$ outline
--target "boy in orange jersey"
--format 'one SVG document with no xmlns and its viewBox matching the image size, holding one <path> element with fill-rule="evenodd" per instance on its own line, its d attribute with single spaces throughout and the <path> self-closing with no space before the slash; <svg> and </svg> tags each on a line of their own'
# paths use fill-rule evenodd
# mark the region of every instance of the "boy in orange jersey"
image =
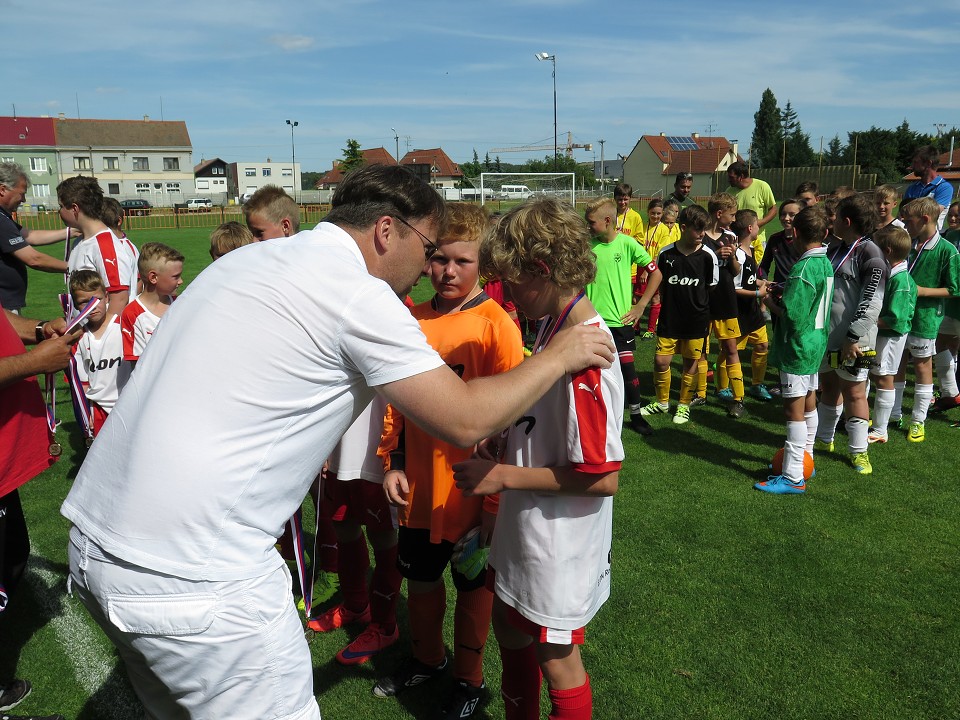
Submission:
<svg viewBox="0 0 960 720">
<path fill-rule="evenodd" d="M 466 497 L 455 487 L 452 466 L 472 456 L 473 448 L 459 448 L 432 437 L 411 422 L 405 422 L 393 407 L 389 408 L 380 452 L 390 452 L 390 469 L 384 477 L 384 488 L 390 501 L 399 508 L 398 568 L 408 581 L 408 615 L 414 658 L 403 663 L 394 673 L 378 680 L 373 691 L 377 697 L 390 697 L 442 674 L 448 665 L 442 635 L 446 601 L 443 571 L 453 558 L 455 544 L 476 528 L 481 528 L 481 545 L 486 547 L 492 534 L 497 504 L 495 498 Z M 479 281 L 478 248 L 489 223 L 483 209 L 470 204 L 449 205 L 448 227 L 426 269 L 436 293 L 433 299 L 415 306 L 412 310 L 429 342 L 463 380 L 505 372 L 522 361 L 523 355 L 519 330 L 501 307 L 482 292 Z M 450 567 L 457 594 L 454 624 L 453 693 L 442 707 L 442 718 L 467 718 L 476 710 L 484 693 L 482 654 L 489 629 L 493 596 L 485 586 L 485 571 L 464 574 L 456 563 Z"/>
</svg>

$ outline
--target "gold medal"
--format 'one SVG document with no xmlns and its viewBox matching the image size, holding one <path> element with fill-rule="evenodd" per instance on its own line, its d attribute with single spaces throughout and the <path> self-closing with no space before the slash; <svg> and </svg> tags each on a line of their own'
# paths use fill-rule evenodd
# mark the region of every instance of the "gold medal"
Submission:
<svg viewBox="0 0 960 720">
<path fill-rule="evenodd" d="M 49 445 L 48 452 L 50 456 L 57 457 L 62 454 L 62 448 L 59 443 L 54 441 Z"/>
<path fill-rule="evenodd" d="M 88 436 L 85 440 L 85 444 L 86 448 L 90 448 L 93 443 L 94 438 Z"/>
</svg>

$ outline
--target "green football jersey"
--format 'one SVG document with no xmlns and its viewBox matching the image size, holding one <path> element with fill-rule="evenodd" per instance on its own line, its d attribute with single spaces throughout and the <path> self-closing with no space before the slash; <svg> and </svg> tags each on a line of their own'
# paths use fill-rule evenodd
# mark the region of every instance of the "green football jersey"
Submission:
<svg viewBox="0 0 960 720">
<path fill-rule="evenodd" d="M 917 285 L 908 271 L 907 263 L 903 261 L 892 268 L 885 289 L 883 308 L 879 315 L 885 326 L 879 330 L 879 335 L 886 336 L 901 336 L 910 332 L 917 299 Z"/>
<path fill-rule="evenodd" d="M 633 289 L 631 277 L 633 265 L 643 268 L 652 264 L 652 259 L 642 245 L 633 238 L 620 233 L 609 243 L 596 239 L 592 240 L 591 245 L 596 257 L 596 275 L 594 280 L 586 286 L 585 293 L 608 327 L 623 327 L 621 319 L 632 307 Z"/>
<path fill-rule="evenodd" d="M 797 375 L 810 375 L 818 372 L 826 351 L 833 293 L 834 270 L 826 254 L 826 246 L 806 251 L 793 266 L 785 284 L 782 302 L 784 313 L 775 326 L 774 339 L 771 352 L 771 363 L 783 371 Z"/>
<path fill-rule="evenodd" d="M 937 234 L 925 242 L 916 243 L 908 261 L 911 275 L 918 287 L 931 288 L 946 288 L 952 297 L 960 295 L 960 254 L 954 246 Z M 946 299 L 934 297 L 918 297 L 911 327 L 910 334 L 919 338 L 930 339 L 936 338 L 944 314 Z"/>
</svg>

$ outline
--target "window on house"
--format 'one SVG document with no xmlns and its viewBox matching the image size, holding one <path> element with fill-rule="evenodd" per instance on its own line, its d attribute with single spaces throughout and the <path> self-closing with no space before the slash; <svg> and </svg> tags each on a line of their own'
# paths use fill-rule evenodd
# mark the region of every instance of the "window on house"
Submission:
<svg viewBox="0 0 960 720">
<path fill-rule="evenodd" d="M 293 196 L 294 192 L 294 188 L 293 187 L 288 185 L 284 185 L 282 188 L 286 193 L 292 196 Z"/>
<path fill-rule="evenodd" d="M 0 158 L 0 162 L 7 163 L 15 162 L 13 157 L 2 157 L 4 158 Z"/>
<path fill-rule="evenodd" d="M 180 193 L 181 191 L 179 182 L 170 182 L 166 183 L 166 193 Z"/>
<path fill-rule="evenodd" d="M 180 167 L 179 162 L 179 158 L 175 157 L 163 157 L 163 167 L 164 171 L 179 171 Z"/>
<path fill-rule="evenodd" d="M 219 167 L 215 166 L 212 169 L 212 175 L 224 175 L 225 171 L 223 167 Z"/>
<path fill-rule="evenodd" d="M 50 197 L 50 184 L 32 184 L 31 189 L 32 195 L 35 197 Z"/>
<path fill-rule="evenodd" d="M 30 157 L 30 168 L 32 172 L 47 172 L 47 159 L 44 157 Z"/>
<path fill-rule="evenodd" d="M 113 195 L 119 195 L 120 191 L 120 183 L 108 183 L 108 194 Z"/>
<path fill-rule="evenodd" d="M 262 175 L 263 177 L 267 177 L 271 176 L 272 172 L 271 168 L 262 168 Z"/>
<path fill-rule="evenodd" d="M 77 171 L 86 171 L 91 169 L 90 159 L 89 156 L 74 156 L 73 160 L 74 170 Z"/>
<path fill-rule="evenodd" d="M 104 165 L 103 169 L 106 171 L 119 171 L 119 157 L 103 157 Z"/>
<path fill-rule="evenodd" d="M 149 157 L 133 157 L 133 171 L 149 171 Z"/>
<path fill-rule="evenodd" d="M 250 177 L 256 176 L 256 169 L 254 168 L 245 168 L 245 176 Z"/>
<path fill-rule="evenodd" d="M 198 190 L 205 190 L 209 189 L 209 180 L 202 180 L 198 179 L 196 182 L 196 186 Z"/>
<path fill-rule="evenodd" d="M 149 193 L 150 189 L 150 183 L 136 183 L 136 191 L 139 193 Z"/>
<path fill-rule="evenodd" d="M 294 171 L 290 168 L 282 168 L 281 173 L 281 175 L 285 177 L 292 176 Z"/>
</svg>

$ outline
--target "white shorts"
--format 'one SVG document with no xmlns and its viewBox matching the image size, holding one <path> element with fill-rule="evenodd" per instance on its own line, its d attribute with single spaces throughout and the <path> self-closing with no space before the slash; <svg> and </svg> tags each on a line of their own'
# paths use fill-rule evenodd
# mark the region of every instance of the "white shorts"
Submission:
<svg viewBox="0 0 960 720">
<path fill-rule="evenodd" d="M 825 355 L 820 368 L 820 373 L 825 374 L 833 372 L 841 379 L 853 383 L 865 382 L 869 377 L 869 368 L 849 369 L 843 366 L 835 368 L 831 367 L 829 357 L 832 351 L 828 351 Z"/>
<path fill-rule="evenodd" d="M 818 387 L 818 374 L 800 375 L 785 372 L 780 370 L 780 378 L 781 396 L 786 399 L 804 397 L 811 391 L 815 391 Z"/>
<path fill-rule="evenodd" d="M 896 375 L 905 351 L 907 340 L 907 335 L 877 337 L 876 355 L 869 371 L 871 375 L 880 376 Z"/>
<path fill-rule="evenodd" d="M 940 335 L 945 335 L 960 336 L 960 319 L 955 318 L 945 315 L 942 320 L 939 332 Z"/>
<path fill-rule="evenodd" d="M 147 718 L 181 719 L 194 718 L 272 718 L 276 720 L 320 720 L 320 711 L 313 693 L 313 669 L 309 651 L 291 594 L 291 577 L 284 564 L 262 576 L 236 581 L 195 581 L 166 575 L 130 564 L 105 552 L 75 527 L 70 531 L 70 578 L 74 591 L 119 651 L 132 686 L 144 706 Z"/>
<path fill-rule="evenodd" d="M 907 343 L 907 347 L 912 358 L 917 359 L 921 359 L 933 357 L 936 353 L 936 339 L 919 338 L 913 335 L 908 335 Z"/>
</svg>

